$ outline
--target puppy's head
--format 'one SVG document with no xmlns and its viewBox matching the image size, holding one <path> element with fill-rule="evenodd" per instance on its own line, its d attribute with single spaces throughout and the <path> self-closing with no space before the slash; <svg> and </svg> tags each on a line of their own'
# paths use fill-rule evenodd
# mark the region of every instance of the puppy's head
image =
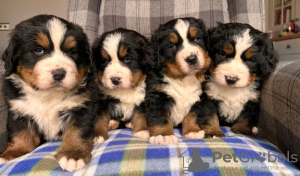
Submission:
<svg viewBox="0 0 300 176">
<path fill-rule="evenodd" d="M 21 79 L 29 85 L 36 89 L 40 89 L 44 90 L 51 89 L 55 89 L 61 91 L 66 91 L 76 88 L 82 81 L 89 67 L 90 67 L 89 48 L 88 40 L 81 27 L 54 16 L 48 15 L 39 15 L 22 22 L 16 26 L 12 33 L 9 45 L 2 57 L 5 62 L 6 76 L 13 74 L 19 75 Z"/>
<path fill-rule="evenodd" d="M 278 55 L 274 50 L 272 42 L 267 35 L 255 29 L 248 24 L 232 23 L 227 24 L 219 24 L 218 27 L 209 30 L 209 36 L 210 40 L 209 51 L 212 60 L 211 69 L 211 75 L 214 81 L 220 85 L 236 87 L 245 87 L 251 84 L 254 80 L 263 78 L 273 71 L 278 61 Z"/>
<path fill-rule="evenodd" d="M 160 68 L 165 71 L 165 73 L 168 77 L 177 78 L 182 78 L 188 75 L 206 71 L 210 64 L 210 59 L 208 55 L 207 48 L 208 37 L 206 31 L 205 26 L 202 20 L 193 18 L 181 18 L 172 20 L 159 27 L 155 32 L 151 39 L 149 50 L 150 50 L 150 56 L 153 63 L 155 63 Z"/>
<path fill-rule="evenodd" d="M 148 40 L 145 37 L 134 31 L 120 28 L 106 33 L 105 33 L 99 38 L 95 41 L 92 48 L 93 54 L 93 59 L 96 65 L 97 71 L 97 76 L 100 82 L 105 88 L 110 89 L 115 89 L 119 88 L 124 89 L 132 88 L 138 86 L 145 78 L 145 70 L 143 60 L 145 58 Z"/>
</svg>

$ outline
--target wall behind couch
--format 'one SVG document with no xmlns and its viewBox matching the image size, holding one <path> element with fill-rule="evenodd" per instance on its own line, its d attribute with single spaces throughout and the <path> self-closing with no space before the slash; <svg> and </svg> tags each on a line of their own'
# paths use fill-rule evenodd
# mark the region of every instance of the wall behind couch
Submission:
<svg viewBox="0 0 300 176">
<path fill-rule="evenodd" d="M 10 27 L 12 30 L 15 26 L 15 25 L 24 20 L 39 14 L 51 14 L 67 19 L 68 4 L 68 0 L 0 0 L 0 23 L 10 23 Z M 0 59 L 2 56 L 3 52 L 6 48 L 8 46 L 9 36 L 8 37 L 9 31 L 0 31 Z"/>
</svg>

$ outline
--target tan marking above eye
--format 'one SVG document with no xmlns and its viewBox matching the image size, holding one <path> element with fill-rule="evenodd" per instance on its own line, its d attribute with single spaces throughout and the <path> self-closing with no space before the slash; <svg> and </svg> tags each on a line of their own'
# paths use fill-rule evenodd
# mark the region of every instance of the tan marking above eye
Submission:
<svg viewBox="0 0 300 176">
<path fill-rule="evenodd" d="M 127 52 L 127 48 L 122 44 L 119 49 L 119 55 L 121 58 L 125 57 L 128 53 Z"/>
<path fill-rule="evenodd" d="M 195 38 L 197 35 L 197 29 L 194 27 L 190 27 L 189 30 L 189 34 L 191 38 Z"/>
<path fill-rule="evenodd" d="M 42 33 L 39 33 L 36 39 L 36 42 L 41 46 L 44 48 L 49 48 L 50 44 L 49 40 L 46 34 Z"/>
<path fill-rule="evenodd" d="M 65 41 L 64 44 L 65 48 L 70 49 L 76 46 L 77 43 L 74 37 L 75 36 L 68 36 Z"/>
<path fill-rule="evenodd" d="M 223 48 L 223 51 L 228 55 L 232 54 L 234 51 L 234 50 L 233 46 L 229 43 L 227 44 L 225 44 Z"/>
<path fill-rule="evenodd" d="M 101 52 L 102 57 L 104 57 L 104 59 L 109 60 L 109 56 L 107 52 L 106 52 L 102 47 Z"/>
<path fill-rule="evenodd" d="M 245 52 L 245 56 L 247 60 L 248 59 L 255 55 L 256 51 L 255 53 L 255 49 L 251 48 L 250 48 Z"/>
<path fill-rule="evenodd" d="M 170 34 L 170 38 L 169 41 L 173 44 L 177 44 L 178 42 L 178 38 L 177 34 L 173 32 L 173 33 Z"/>
</svg>

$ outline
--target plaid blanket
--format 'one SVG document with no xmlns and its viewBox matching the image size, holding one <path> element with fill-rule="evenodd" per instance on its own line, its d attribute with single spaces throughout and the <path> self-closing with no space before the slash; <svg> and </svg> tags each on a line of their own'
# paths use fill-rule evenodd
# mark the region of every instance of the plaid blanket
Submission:
<svg viewBox="0 0 300 176">
<path fill-rule="evenodd" d="M 6 163 L 0 166 L 0 175 L 97 175 L 192 175 L 290 175 L 300 175 L 300 171 L 284 158 L 282 153 L 272 144 L 264 140 L 233 134 L 228 127 L 222 127 L 223 132 L 226 134 L 226 138 L 219 138 L 199 140 L 195 140 L 187 139 L 181 136 L 181 131 L 176 128 L 175 133 L 181 141 L 177 145 L 163 146 L 149 144 L 147 140 L 145 140 L 133 137 L 130 129 L 124 129 L 114 130 L 109 132 L 109 139 L 100 145 L 95 145 L 92 153 L 93 159 L 84 169 L 71 173 L 61 170 L 53 156 L 61 143 L 61 141 L 49 142 L 39 147 L 31 153 Z"/>
</svg>

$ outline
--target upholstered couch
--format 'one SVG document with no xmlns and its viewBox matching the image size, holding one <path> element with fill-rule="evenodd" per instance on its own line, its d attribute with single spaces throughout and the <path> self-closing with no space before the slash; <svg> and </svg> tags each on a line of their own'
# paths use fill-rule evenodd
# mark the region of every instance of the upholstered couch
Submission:
<svg viewBox="0 0 300 176">
<path fill-rule="evenodd" d="M 299 167 L 300 153 L 300 110 L 300 61 L 291 61 L 289 62 L 280 62 L 276 70 L 263 84 L 261 99 L 261 111 L 259 123 L 259 137 L 255 138 L 233 134 L 228 127 L 221 127 L 227 137 L 220 139 L 214 139 L 192 140 L 182 137 L 180 128 L 174 131 L 180 140 L 179 144 L 168 146 L 150 145 L 147 140 L 134 138 L 128 128 L 109 131 L 109 139 L 101 145 L 95 145 L 92 153 L 93 157 L 92 161 L 83 169 L 74 173 L 68 173 L 62 170 L 54 159 L 54 155 L 61 142 L 59 141 L 48 142 L 42 145 L 34 151 L 0 166 L 0 175 L 107 175 L 300 175 Z M 258 0 L 245 1 L 220 0 L 123 0 L 69 0 L 69 20 L 82 26 L 87 34 L 91 44 L 97 36 L 106 31 L 112 30 L 118 27 L 123 27 L 135 30 L 149 38 L 155 29 L 161 24 L 174 18 L 191 16 L 205 20 L 207 28 L 211 28 L 219 22 L 239 22 L 248 23 L 260 30 L 264 31 L 264 1 Z M 0 153 L 6 147 L 7 143 L 6 119 L 7 115 L 6 105 L 0 93 Z M 196 148 L 202 161 L 208 163 L 205 172 L 189 172 L 188 167 L 192 160 L 193 153 Z M 3 62 L 0 62 L 0 74 L 3 75 Z M 289 161 L 284 159 L 284 155 L 289 155 Z M 234 161 L 234 155 L 242 157 Z"/>
</svg>

